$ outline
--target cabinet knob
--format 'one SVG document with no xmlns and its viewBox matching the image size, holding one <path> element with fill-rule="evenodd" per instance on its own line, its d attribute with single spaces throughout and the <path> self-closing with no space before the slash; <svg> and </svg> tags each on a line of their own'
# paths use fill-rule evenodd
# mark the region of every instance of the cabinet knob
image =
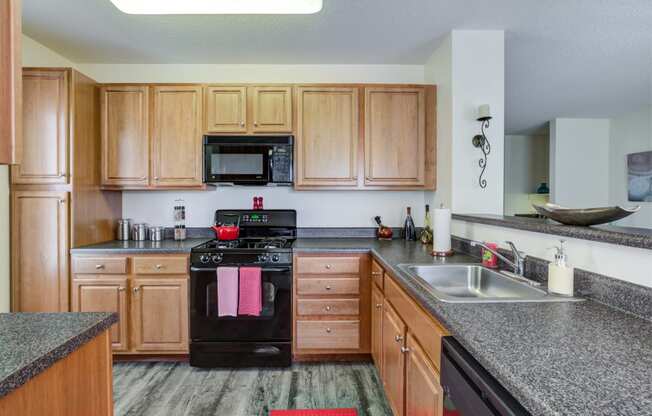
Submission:
<svg viewBox="0 0 652 416">
<path fill-rule="evenodd" d="M 241 121 L 240 124 L 241 127 L 244 127 L 245 126 L 245 122 L 243 121 Z"/>
<path fill-rule="evenodd" d="M 326 263 L 325 268 L 330 270 L 332 266 L 329 264 L 327 264 Z"/>
<path fill-rule="evenodd" d="M 155 181 L 159 181 L 159 177 L 157 176 L 155 177 L 154 178 Z"/>
<path fill-rule="evenodd" d="M 382 272 L 374 271 L 373 273 L 372 271 L 372 276 L 381 276 L 382 274 Z"/>
<path fill-rule="evenodd" d="M 254 121 L 253 125 L 254 123 L 254 126 L 258 126 L 258 125 L 257 121 Z"/>
<path fill-rule="evenodd" d="M 95 269 L 97 270 L 101 270 L 105 268 L 106 267 L 102 264 L 97 264 L 96 266 L 95 264 Z"/>
<path fill-rule="evenodd" d="M 140 291 L 140 287 L 136 286 L 138 287 L 134 287 L 133 290 L 134 293 L 138 293 Z"/>
<path fill-rule="evenodd" d="M 331 331 L 332 333 L 331 328 L 326 328 L 326 332 L 329 333 L 331 333 Z"/>
<path fill-rule="evenodd" d="M 65 204 L 66 200 L 64 199 L 60 199 L 59 202 L 61 204 Z"/>
<path fill-rule="evenodd" d="M 156 264 L 155 267 L 157 270 L 161 270 L 163 267 L 164 266 L 160 264 Z"/>
<path fill-rule="evenodd" d="M 328 285 L 324 288 L 328 291 L 332 290 L 331 289 L 331 286 L 329 285 Z"/>
<path fill-rule="evenodd" d="M 395 337 L 395 341 L 397 342 L 401 342 L 403 340 L 403 336 L 402 336 L 398 334 Z"/>
<path fill-rule="evenodd" d="M 123 292 L 127 289 L 124 287 L 118 287 L 118 290 L 119 292 Z"/>
<path fill-rule="evenodd" d="M 400 351 L 404 354 L 410 352 L 410 348 L 405 347 L 401 347 Z"/>
<path fill-rule="evenodd" d="M 63 177 L 62 178 L 66 176 L 66 174 L 65 173 L 61 173 L 60 172 L 59 177 Z"/>
<path fill-rule="evenodd" d="M 382 304 L 378 303 L 380 304 L 376 304 L 375 306 L 377 310 L 378 309 L 382 308 Z"/>
<path fill-rule="evenodd" d="M 331 311 L 331 306 L 326 306 L 325 309 L 327 311 Z"/>
</svg>

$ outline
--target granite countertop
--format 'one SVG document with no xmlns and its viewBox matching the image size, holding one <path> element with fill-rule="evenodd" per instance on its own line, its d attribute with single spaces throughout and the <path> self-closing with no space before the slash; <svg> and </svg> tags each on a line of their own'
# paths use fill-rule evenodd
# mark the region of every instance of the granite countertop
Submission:
<svg viewBox="0 0 652 416">
<path fill-rule="evenodd" d="M 76 254 L 96 254 L 119 253 L 133 254 L 154 253 L 189 253 L 192 248 L 213 239 L 214 238 L 191 238 L 181 241 L 172 240 L 152 241 L 135 241 L 131 240 L 127 241 L 121 241 L 115 240 L 71 249 L 71 253 Z"/>
<path fill-rule="evenodd" d="M 418 243 L 399 241 L 379 241 L 372 239 L 298 239 L 294 246 L 296 252 L 342 251 L 347 252 L 371 252 L 377 260 L 399 280 L 399 284 L 448 329 L 451 334 L 528 410 L 534 415 L 652 416 L 652 322 L 619 311 L 593 301 L 552 303 L 521 303 L 457 304 L 440 302 L 420 288 L 411 277 L 400 270 L 397 265 L 403 263 L 424 263 L 441 264 L 477 262 L 475 258 L 460 254 L 446 259 L 435 259 L 429 255 L 429 249 Z"/>
<path fill-rule="evenodd" d="M 114 313 L 1 313 L 0 318 L 0 398 L 26 383 L 61 359 L 72 353 L 85 343 L 92 339 L 118 321 L 118 315 Z"/>
</svg>

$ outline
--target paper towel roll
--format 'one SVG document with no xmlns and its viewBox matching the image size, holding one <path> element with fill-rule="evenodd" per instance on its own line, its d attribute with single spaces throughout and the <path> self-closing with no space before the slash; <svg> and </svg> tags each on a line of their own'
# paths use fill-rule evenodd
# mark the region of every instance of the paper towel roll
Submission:
<svg viewBox="0 0 652 416">
<path fill-rule="evenodd" d="M 433 251 L 436 253 L 449 253 L 451 250 L 451 209 L 439 208 L 434 210 L 434 234 Z"/>
</svg>

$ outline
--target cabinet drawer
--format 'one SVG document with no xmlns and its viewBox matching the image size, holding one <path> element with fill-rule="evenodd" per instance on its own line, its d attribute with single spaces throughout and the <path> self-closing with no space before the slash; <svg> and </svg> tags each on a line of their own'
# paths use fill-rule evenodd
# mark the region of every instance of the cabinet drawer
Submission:
<svg viewBox="0 0 652 416">
<path fill-rule="evenodd" d="M 380 265 L 375 261 L 372 261 L 371 270 L 371 274 L 372 280 L 381 291 L 384 289 L 384 271 Z"/>
<path fill-rule="evenodd" d="M 137 257 L 133 259 L 134 267 L 134 274 L 153 274 L 157 275 L 166 274 L 188 274 L 188 270 L 187 257 Z"/>
<path fill-rule="evenodd" d="M 302 316 L 317 315 L 329 315 L 333 316 L 344 315 L 359 315 L 359 299 L 299 299 L 297 302 L 297 314 Z"/>
<path fill-rule="evenodd" d="M 355 295 L 359 294 L 359 278 L 337 278 L 329 279 L 299 278 L 297 281 L 297 293 L 300 295 Z"/>
<path fill-rule="evenodd" d="M 359 274 L 359 257 L 297 257 L 297 272 L 301 274 Z"/>
<path fill-rule="evenodd" d="M 73 265 L 72 270 L 74 274 L 126 274 L 127 270 L 127 257 L 121 257 L 101 258 L 97 258 L 73 258 Z"/>
<path fill-rule="evenodd" d="M 359 349 L 359 321 L 354 321 L 297 321 L 297 347 L 300 349 Z"/>
</svg>

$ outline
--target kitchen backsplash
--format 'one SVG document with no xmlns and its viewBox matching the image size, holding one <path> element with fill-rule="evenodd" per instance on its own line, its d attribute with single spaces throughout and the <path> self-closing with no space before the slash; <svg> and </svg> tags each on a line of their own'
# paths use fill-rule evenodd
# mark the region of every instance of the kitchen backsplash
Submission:
<svg viewBox="0 0 652 416">
<path fill-rule="evenodd" d="M 298 227 L 375 227 L 373 216 L 380 215 L 387 226 L 402 227 L 407 206 L 411 206 L 413 218 L 417 226 L 422 225 L 424 214 L 424 191 L 296 191 L 288 187 L 219 187 L 201 191 L 162 191 L 158 192 L 144 191 L 133 191 L 123 192 L 123 218 L 131 218 L 137 222 L 146 222 L 151 225 L 173 226 L 173 208 L 176 199 L 184 199 L 186 206 L 186 227 L 206 227 L 212 225 L 215 209 L 247 209 L 252 207 L 253 196 L 263 196 L 265 209 L 297 209 Z"/>
</svg>

